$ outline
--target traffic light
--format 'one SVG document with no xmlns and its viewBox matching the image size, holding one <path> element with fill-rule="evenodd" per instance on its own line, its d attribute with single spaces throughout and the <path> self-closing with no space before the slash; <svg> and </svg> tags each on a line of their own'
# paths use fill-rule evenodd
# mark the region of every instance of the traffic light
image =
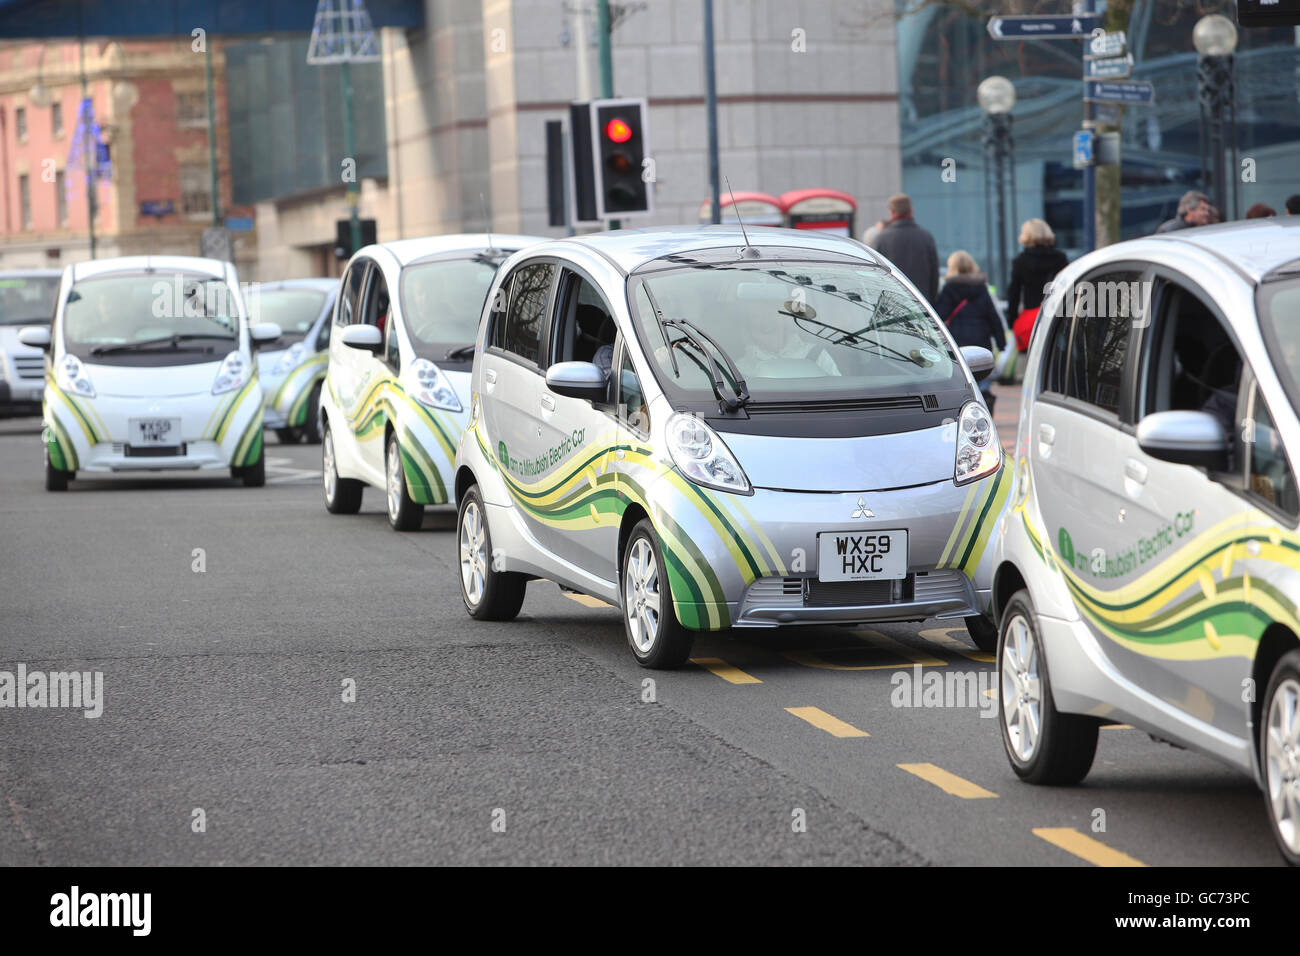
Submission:
<svg viewBox="0 0 1300 956">
<path fill-rule="evenodd" d="M 348 259 L 358 250 L 351 248 L 351 219 L 338 219 L 336 223 L 336 237 L 334 247 L 334 254 L 337 259 L 344 260 Z M 377 234 L 376 219 L 360 219 L 361 247 L 377 243 Z"/>
<path fill-rule="evenodd" d="M 595 100 L 591 104 L 590 135 L 598 219 L 619 218 L 653 212 L 653 203 L 650 183 L 652 177 L 646 167 L 649 156 L 647 105 L 644 99 Z"/>
</svg>

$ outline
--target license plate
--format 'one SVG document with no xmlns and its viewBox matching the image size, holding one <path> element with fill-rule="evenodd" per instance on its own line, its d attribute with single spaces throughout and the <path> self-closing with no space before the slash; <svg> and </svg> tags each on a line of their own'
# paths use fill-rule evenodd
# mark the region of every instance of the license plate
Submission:
<svg viewBox="0 0 1300 956">
<path fill-rule="evenodd" d="M 180 419 L 172 418 L 162 419 L 131 419 L 131 445 L 147 446 L 152 445 L 174 445 L 179 442 L 180 430 Z"/>
<path fill-rule="evenodd" d="M 896 579 L 906 578 L 908 564 L 907 549 L 907 531 L 902 530 L 850 533 L 824 532 L 819 535 L 819 552 L 818 575 L 820 582 Z"/>
</svg>

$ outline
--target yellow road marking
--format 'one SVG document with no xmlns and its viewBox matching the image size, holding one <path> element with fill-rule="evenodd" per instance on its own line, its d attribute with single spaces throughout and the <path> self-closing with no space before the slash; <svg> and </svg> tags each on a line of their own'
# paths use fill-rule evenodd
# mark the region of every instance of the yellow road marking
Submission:
<svg viewBox="0 0 1300 956">
<path fill-rule="evenodd" d="M 952 795 L 966 799 L 995 798 L 999 795 L 947 771 L 931 763 L 915 763 L 913 764 L 897 764 L 898 767 L 930 783 Z"/>
<path fill-rule="evenodd" d="M 869 737 L 869 734 L 827 713 L 816 707 L 785 708 L 791 714 L 837 737 L 845 738 L 852 737 Z"/>
<path fill-rule="evenodd" d="M 717 676 L 730 683 L 738 685 L 763 683 L 762 681 L 733 666 L 718 658 L 692 658 L 691 662 L 710 671 Z"/>
<path fill-rule="evenodd" d="M 811 654 L 795 652 L 787 652 L 782 655 L 792 661 L 807 667 L 843 671 L 896 670 L 901 666 L 898 662 L 887 664 L 859 665 L 844 665 L 831 663 Z"/>
<path fill-rule="evenodd" d="M 974 648 L 957 638 L 951 636 L 951 631 L 964 631 L 964 628 L 937 628 L 924 630 L 919 632 L 920 637 L 974 661 L 984 663 L 990 663 L 996 660 L 995 655 Z"/>
<path fill-rule="evenodd" d="M 1135 867 L 1146 867 L 1144 863 L 1104 844 L 1072 828 L 1033 828 L 1034 835 L 1094 865 L 1112 867 L 1120 866 Z"/>
<path fill-rule="evenodd" d="M 852 632 L 859 638 L 881 649 L 888 650 L 913 662 L 925 666 L 945 666 L 947 662 L 925 654 L 877 631 L 865 629 Z"/>
<path fill-rule="evenodd" d="M 582 605 L 593 608 L 607 608 L 612 606 L 591 596 L 573 592 L 563 591 L 566 597 Z"/>
<path fill-rule="evenodd" d="M 1132 725 L 1124 724 L 1115 724 L 1111 725 L 1102 725 L 1101 729 L 1108 730 L 1123 730 L 1134 729 Z"/>
</svg>

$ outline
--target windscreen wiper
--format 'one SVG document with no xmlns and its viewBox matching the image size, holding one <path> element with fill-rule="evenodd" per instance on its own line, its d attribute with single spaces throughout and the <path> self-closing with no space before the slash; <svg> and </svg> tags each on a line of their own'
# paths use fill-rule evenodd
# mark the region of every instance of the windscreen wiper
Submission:
<svg viewBox="0 0 1300 956">
<path fill-rule="evenodd" d="M 661 331 L 661 335 L 667 348 L 675 377 L 680 378 L 680 371 L 667 328 L 667 322 L 647 282 L 643 281 L 641 287 L 645 291 Z"/>
<path fill-rule="evenodd" d="M 459 360 L 468 358 L 472 356 L 476 348 L 476 344 L 470 344 L 449 349 L 445 354 L 444 358 L 448 360 Z"/>
<path fill-rule="evenodd" d="M 218 339 L 236 342 L 232 336 L 207 333 L 187 333 L 108 346 L 103 345 L 90 348 L 90 355 L 97 356 L 128 351 L 149 347 L 166 345 L 179 351 L 181 342 L 202 339 Z M 198 349 L 186 349 L 192 351 Z"/>
<path fill-rule="evenodd" d="M 709 359 L 711 378 L 715 393 L 727 410 L 733 412 L 744 406 L 750 399 L 745 381 L 739 369 L 725 350 L 710 336 L 686 318 L 661 320 L 663 326 L 677 329 Z M 722 359 L 731 375 L 734 385 L 734 393 L 730 393 L 715 359 L 703 343 L 710 345 Z"/>
</svg>

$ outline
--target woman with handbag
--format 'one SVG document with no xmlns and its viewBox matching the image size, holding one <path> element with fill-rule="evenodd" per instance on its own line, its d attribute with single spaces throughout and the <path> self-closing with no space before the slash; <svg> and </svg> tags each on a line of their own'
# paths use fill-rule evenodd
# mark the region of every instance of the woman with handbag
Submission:
<svg viewBox="0 0 1300 956">
<path fill-rule="evenodd" d="M 1013 259 L 1010 280 L 1007 292 L 1007 310 L 1009 316 L 1015 316 L 1012 327 L 1018 352 L 1015 365 L 1021 367 L 1020 358 L 1028 349 L 1032 332 L 1047 286 L 1068 263 L 1067 255 L 1055 247 L 1055 234 L 1044 220 L 1032 217 L 1022 225 L 1018 241 L 1025 249 Z"/>
<path fill-rule="evenodd" d="M 963 249 L 949 255 L 945 283 L 936 300 L 935 308 L 959 346 L 974 346 L 989 348 L 995 343 L 998 349 L 1006 348 L 1006 335 L 1002 319 L 988 289 L 987 278 L 970 255 Z M 980 388 L 991 413 L 996 398 L 991 390 L 992 375 L 980 382 Z"/>
</svg>

